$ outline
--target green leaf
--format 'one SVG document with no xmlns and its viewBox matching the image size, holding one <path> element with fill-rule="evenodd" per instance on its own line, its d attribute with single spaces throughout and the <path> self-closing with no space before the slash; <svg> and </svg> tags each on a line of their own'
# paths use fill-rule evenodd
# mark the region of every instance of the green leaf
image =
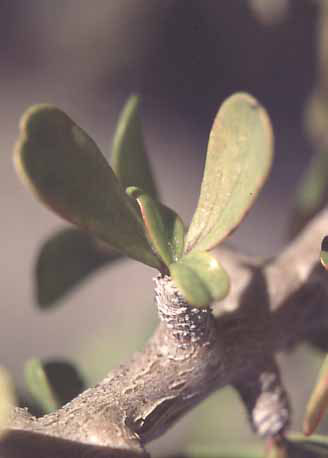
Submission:
<svg viewBox="0 0 328 458">
<path fill-rule="evenodd" d="M 194 215 L 187 235 L 186 252 L 193 250 L 208 250 L 214 247 L 230 234 L 241 221 L 253 203 L 256 196 L 265 182 L 271 166 L 273 150 L 273 137 L 270 121 L 265 111 L 254 98 L 247 94 L 239 93 L 228 98 L 221 107 L 214 122 L 210 135 L 204 174 L 198 205 Z"/>
<path fill-rule="evenodd" d="M 73 365 L 65 361 L 51 361 L 43 363 L 37 359 L 31 359 L 25 363 L 24 374 L 27 387 L 33 397 L 43 409 L 46 414 L 57 409 L 71 400 L 81 393 L 85 387 L 85 383 L 79 373 Z"/>
<path fill-rule="evenodd" d="M 33 397 L 40 405 L 46 413 L 52 412 L 60 407 L 60 404 L 51 386 L 44 368 L 41 361 L 37 359 L 30 359 L 25 363 L 24 372 L 25 381 L 28 389 L 30 393 Z"/>
<path fill-rule="evenodd" d="M 325 236 L 321 244 L 320 259 L 321 263 L 326 270 L 328 270 L 328 236 Z"/>
<path fill-rule="evenodd" d="M 120 255 L 85 232 L 72 228 L 67 228 L 56 233 L 43 244 L 39 253 L 37 260 L 35 272 L 36 276 L 36 293 L 38 305 L 43 309 L 49 308 L 83 281 L 86 277 L 97 269 L 120 258 Z"/>
<path fill-rule="evenodd" d="M 136 187 L 129 187 L 126 192 L 137 201 L 144 223 L 148 239 L 154 251 L 162 260 L 167 266 L 176 261 L 182 256 L 184 247 L 184 237 L 185 231 L 183 223 L 180 217 L 171 209 L 156 201 L 142 190 Z"/>
<path fill-rule="evenodd" d="M 133 186 L 140 187 L 148 194 L 157 199 L 158 194 L 145 147 L 144 142 L 141 122 L 139 114 L 139 97 L 135 96 L 131 96 L 125 105 L 120 115 L 113 141 L 111 165 L 114 171 L 124 189 Z"/>
<path fill-rule="evenodd" d="M 308 436 L 312 434 L 316 429 L 322 418 L 328 408 L 328 357 L 326 357 L 320 371 L 317 383 L 312 393 L 309 401 L 307 405 L 306 410 L 303 427 L 304 434 Z"/>
<path fill-rule="evenodd" d="M 194 306 L 199 307 L 208 306 L 211 302 L 223 299 L 229 292 L 230 283 L 228 275 L 215 257 L 206 252 L 193 252 L 181 258 L 178 262 L 170 264 L 169 268 L 172 278 L 179 289 L 188 302 Z"/>
<path fill-rule="evenodd" d="M 159 267 L 159 262 L 150 249 L 142 223 L 129 198 L 125 193 L 107 162 L 92 139 L 64 113 L 55 107 L 48 105 L 38 105 L 29 109 L 24 116 L 21 125 L 21 135 L 16 148 L 15 160 L 18 171 L 40 199 L 56 213 L 107 243 L 113 248 L 137 260 L 154 267 Z"/>
<path fill-rule="evenodd" d="M 3 431 L 7 426 L 11 410 L 15 403 L 15 394 L 14 389 L 11 378 L 6 370 L 2 367 L 0 367 L 0 436 L 2 435 Z"/>
</svg>

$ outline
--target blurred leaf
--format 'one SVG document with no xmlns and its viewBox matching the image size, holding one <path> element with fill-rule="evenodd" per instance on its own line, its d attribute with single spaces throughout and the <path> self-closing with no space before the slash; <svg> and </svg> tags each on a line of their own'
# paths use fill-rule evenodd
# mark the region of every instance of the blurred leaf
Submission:
<svg viewBox="0 0 328 458">
<path fill-rule="evenodd" d="M 100 243 L 94 238 L 85 232 L 72 228 L 67 228 L 56 233 L 43 244 L 38 257 L 36 267 L 36 285 L 37 303 L 42 308 L 47 308 L 51 306 L 74 288 L 90 274 L 107 263 L 113 262 L 121 257 L 118 253 L 111 251 L 109 247 L 101 247 Z"/>
<path fill-rule="evenodd" d="M 310 440 L 298 435 L 290 438 L 287 443 L 288 458 L 320 458 L 328 456 L 328 438 L 323 436 L 312 436 Z"/>
<path fill-rule="evenodd" d="M 207 306 L 214 301 L 223 299 L 229 292 L 230 283 L 228 275 L 213 255 L 206 252 L 193 252 L 181 258 L 178 262 L 170 264 L 169 268 L 172 278 L 179 289 L 188 302 L 194 306 L 199 307 Z"/>
<path fill-rule="evenodd" d="M 255 445 L 243 444 L 238 445 L 240 446 L 230 446 L 222 445 L 201 447 L 197 446 L 192 446 L 187 448 L 187 452 L 183 456 L 187 458 L 263 458 L 264 456 L 263 452 L 260 448 Z"/>
<path fill-rule="evenodd" d="M 56 393 L 56 397 L 61 405 L 64 405 L 80 394 L 86 387 L 85 382 L 80 373 L 71 363 L 63 360 L 59 361 L 51 360 L 44 363 L 43 367 L 53 391 Z"/>
<path fill-rule="evenodd" d="M 181 219 L 174 211 L 167 207 L 156 201 L 142 190 L 136 187 L 131 187 L 126 190 L 130 196 L 137 200 L 144 223 L 147 235 L 151 245 L 157 254 L 167 266 L 176 261 L 182 256 L 184 247 L 184 237 L 185 231 L 183 223 Z"/>
<path fill-rule="evenodd" d="M 291 222 L 290 236 L 295 237 L 305 226 L 325 205 L 328 199 L 328 155 L 325 149 L 318 154 L 314 156 L 300 183 L 296 192 L 295 202 Z"/>
<path fill-rule="evenodd" d="M 328 407 L 328 357 L 326 357 L 320 371 L 317 383 L 312 393 L 309 401 L 307 405 L 305 416 L 304 420 L 303 429 L 305 435 L 310 435 L 314 432 L 321 420 Z"/>
<path fill-rule="evenodd" d="M 247 94 L 239 93 L 230 97 L 223 103 L 216 117 L 210 134 L 204 174 L 198 205 L 190 226 L 187 236 L 186 252 L 193 250 L 208 250 L 214 247 L 232 232 L 241 221 L 251 206 L 264 183 L 271 167 L 273 148 L 273 138 L 270 120 L 265 111 L 254 98 Z"/>
<path fill-rule="evenodd" d="M 27 387 L 30 393 L 33 397 L 43 409 L 46 414 L 57 409 L 71 400 L 83 391 L 85 384 L 81 376 L 77 370 L 72 364 L 65 361 L 51 361 L 43 363 L 37 359 L 31 359 L 25 363 L 24 374 Z"/>
<path fill-rule="evenodd" d="M 112 170 L 94 142 L 62 111 L 50 105 L 38 105 L 29 109 L 24 116 L 21 125 L 21 135 L 16 148 L 15 160 L 18 171 L 34 192 L 45 204 L 62 217 L 88 231 L 117 250 L 133 258 L 153 267 L 158 267 L 159 263 L 157 259 L 152 253 L 145 235 L 142 222 L 129 199 L 117 180 Z"/>
<path fill-rule="evenodd" d="M 144 142 L 141 122 L 139 114 L 139 97 L 135 96 L 131 96 L 125 105 L 120 115 L 113 141 L 111 165 L 114 171 L 124 189 L 133 186 L 139 187 L 154 198 L 158 198 L 158 194 L 145 147 Z"/>
<path fill-rule="evenodd" d="M 15 393 L 11 378 L 6 370 L 2 367 L 0 367 L 0 437 L 3 432 L 3 430 L 7 427 L 8 421 L 10 414 L 11 409 L 15 403 Z"/>
<path fill-rule="evenodd" d="M 265 25 L 269 25 L 273 24 L 278 23 L 285 19 L 289 9 L 289 4 L 290 0 L 248 0 L 251 10 L 256 17 L 261 22 Z"/>
<path fill-rule="evenodd" d="M 321 246 L 320 259 L 321 263 L 326 270 L 328 270 L 328 236 L 325 236 L 323 240 L 322 241 Z"/>
<path fill-rule="evenodd" d="M 51 386 L 46 372 L 41 361 L 37 359 L 32 359 L 25 362 L 24 373 L 25 381 L 28 389 L 30 393 L 33 397 L 41 406 L 46 413 L 52 412 L 60 407 L 60 404 Z"/>
</svg>

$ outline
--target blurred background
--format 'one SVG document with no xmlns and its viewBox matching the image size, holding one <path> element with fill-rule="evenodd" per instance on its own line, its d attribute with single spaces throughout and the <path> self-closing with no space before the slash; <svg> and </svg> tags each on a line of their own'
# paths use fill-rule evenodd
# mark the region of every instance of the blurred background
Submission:
<svg viewBox="0 0 328 458">
<path fill-rule="evenodd" d="M 89 383 L 96 383 L 108 370 L 142 347 L 157 321 L 153 305 L 152 278 L 154 271 L 133 261 L 123 261 L 112 267 L 101 269 L 50 311 L 40 311 L 36 305 L 34 277 L 35 263 L 41 244 L 58 229 L 65 227 L 65 223 L 41 206 L 16 178 L 12 163 L 12 151 L 17 135 L 20 116 L 29 105 L 43 102 L 55 104 L 65 111 L 92 136 L 106 155 L 110 150 L 111 140 L 119 112 L 128 96 L 135 92 L 142 96 L 142 115 L 147 148 L 164 202 L 177 210 L 187 225 L 197 202 L 210 126 L 221 102 L 234 91 L 247 91 L 256 96 L 267 109 L 274 124 L 276 153 L 272 174 L 255 206 L 229 242 L 245 253 L 270 257 L 282 248 L 286 240 L 289 213 L 293 204 L 295 188 L 310 160 L 314 149 L 303 129 L 304 106 L 316 81 L 317 69 L 316 29 L 318 15 L 318 3 L 310 0 L 278 1 L 269 16 L 255 13 L 256 4 L 261 9 L 261 1 L 231 0 L 161 0 L 78 0 L 33 0 L 1 0 L 0 21 L 0 197 L 1 211 L 0 362 L 11 371 L 20 390 L 24 393 L 22 378 L 24 361 L 32 356 L 47 358 L 64 356 L 77 362 Z M 232 390 L 228 389 L 213 396 L 152 447 L 157 450 L 176 451 L 193 442 L 203 444 L 247 440 L 251 437 L 242 407 Z M 283 377 L 292 393 L 295 413 L 294 427 L 299 429 L 305 400 L 311 389 L 321 358 L 303 347 L 287 357 L 282 357 Z"/>
</svg>

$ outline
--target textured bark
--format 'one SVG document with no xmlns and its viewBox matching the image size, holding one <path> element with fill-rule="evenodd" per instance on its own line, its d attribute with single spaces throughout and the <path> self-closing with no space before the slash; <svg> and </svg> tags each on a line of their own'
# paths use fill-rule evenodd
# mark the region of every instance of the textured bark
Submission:
<svg viewBox="0 0 328 458">
<path fill-rule="evenodd" d="M 231 276 L 232 282 L 231 294 L 224 302 L 216 306 L 213 313 L 209 308 L 201 311 L 188 305 L 167 276 L 155 278 L 156 302 L 161 320 L 160 325 L 142 353 L 134 355 L 131 361 L 112 372 L 98 385 L 86 391 L 58 411 L 37 420 L 21 409 L 13 411 L 9 433 L 0 441 L 0 456 L 4 458 L 36 456 L 93 456 L 129 456 L 145 454 L 144 445 L 162 434 L 178 419 L 214 391 L 230 383 L 237 389 L 248 411 L 254 429 L 263 436 L 282 435 L 289 422 L 288 402 L 275 361 L 275 354 L 313 337 L 328 327 L 328 274 L 319 264 L 320 243 L 328 228 L 328 211 L 319 215 L 291 245 L 279 257 L 261 265 L 228 250 L 219 251 L 218 257 Z"/>
</svg>

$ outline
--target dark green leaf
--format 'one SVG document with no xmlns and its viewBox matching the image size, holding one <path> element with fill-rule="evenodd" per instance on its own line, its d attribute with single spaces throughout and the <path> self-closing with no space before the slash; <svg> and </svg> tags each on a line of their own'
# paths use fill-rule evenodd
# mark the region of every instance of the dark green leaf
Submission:
<svg viewBox="0 0 328 458">
<path fill-rule="evenodd" d="M 170 264 L 169 268 L 172 278 L 179 289 L 188 302 L 194 306 L 201 307 L 209 305 L 211 302 L 223 299 L 228 294 L 230 285 L 229 277 L 223 268 L 216 259 L 215 257 L 206 252 L 193 252 L 181 258 L 178 262 Z"/>
<path fill-rule="evenodd" d="M 73 289 L 89 275 L 97 269 L 120 258 L 119 254 L 114 252 L 107 246 L 86 233 L 77 229 L 71 228 L 60 230 L 47 240 L 41 248 L 37 261 L 36 268 L 36 285 L 37 303 L 42 308 L 47 308 L 54 305 L 59 300 Z"/>
<path fill-rule="evenodd" d="M 130 196 L 137 200 L 144 223 L 147 235 L 155 253 L 156 253 L 168 267 L 172 262 L 176 262 L 182 255 L 184 247 L 184 237 L 185 231 L 183 223 L 181 219 L 174 211 L 167 207 L 156 201 L 142 190 L 135 187 L 131 187 L 126 190 Z"/>
<path fill-rule="evenodd" d="M 131 96 L 125 105 L 120 115 L 113 141 L 111 165 L 114 171 L 124 189 L 133 186 L 140 187 L 148 194 L 157 199 L 158 194 L 145 147 L 144 142 L 141 122 L 139 114 L 139 98 L 136 96 Z"/>
<path fill-rule="evenodd" d="M 232 232 L 241 221 L 251 206 L 264 183 L 271 167 L 273 147 L 273 139 L 270 121 L 265 111 L 254 98 L 247 94 L 239 93 L 227 99 L 220 108 L 213 125 L 210 135 L 204 174 L 198 205 L 194 215 L 187 235 L 186 252 L 193 250 L 208 250 L 214 247 Z"/>
<path fill-rule="evenodd" d="M 38 105 L 29 109 L 23 118 L 21 125 L 21 135 L 17 145 L 15 157 L 17 168 L 24 179 L 30 186 L 37 196 L 49 207 L 58 214 L 107 243 L 113 248 L 137 260 L 154 267 L 159 267 L 158 259 L 152 253 L 147 240 L 142 223 L 129 198 L 123 190 L 106 160 L 90 137 L 81 129 L 62 111 L 52 106 L 46 105 Z"/>
<path fill-rule="evenodd" d="M 328 408 L 328 357 L 326 357 L 320 371 L 317 383 L 312 393 L 309 401 L 307 406 L 304 421 L 303 430 L 305 435 L 311 435 L 315 431 L 323 416 Z"/>
<path fill-rule="evenodd" d="M 0 367 L 0 437 L 8 423 L 8 421 L 11 409 L 15 403 L 15 394 L 13 384 L 11 378 L 6 370 L 2 367 Z"/>
<path fill-rule="evenodd" d="M 69 362 L 61 360 L 56 361 L 52 360 L 50 361 L 46 361 L 43 366 L 46 374 L 53 390 L 61 406 L 69 402 L 81 393 L 86 388 L 84 380 L 78 370 Z"/>
</svg>

